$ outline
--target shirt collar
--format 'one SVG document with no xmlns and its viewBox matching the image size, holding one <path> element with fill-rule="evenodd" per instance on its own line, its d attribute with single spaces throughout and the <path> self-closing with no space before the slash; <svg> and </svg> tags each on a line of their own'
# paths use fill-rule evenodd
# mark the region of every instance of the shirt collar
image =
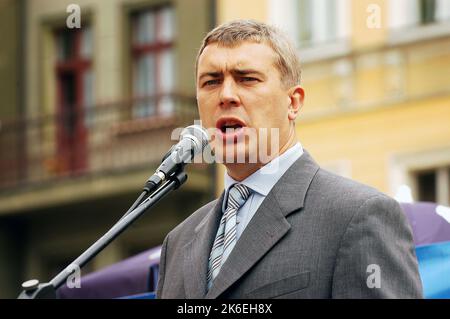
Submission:
<svg viewBox="0 0 450 319">
<path fill-rule="evenodd" d="M 282 154 L 240 182 L 236 181 L 225 172 L 224 181 L 224 186 L 225 192 L 224 205 L 225 205 L 230 187 L 234 184 L 238 183 L 243 184 L 263 196 L 267 196 L 269 192 L 291 165 L 298 160 L 303 153 L 302 145 L 298 142 Z"/>
</svg>

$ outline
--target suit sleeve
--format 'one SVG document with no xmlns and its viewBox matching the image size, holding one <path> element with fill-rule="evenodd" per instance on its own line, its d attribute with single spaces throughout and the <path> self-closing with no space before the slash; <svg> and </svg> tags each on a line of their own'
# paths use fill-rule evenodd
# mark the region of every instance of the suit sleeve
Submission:
<svg viewBox="0 0 450 319">
<path fill-rule="evenodd" d="M 161 250 L 160 262 L 159 266 L 158 285 L 157 283 L 156 298 L 161 300 L 163 287 L 164 286 L 165 274 L 166 259 L 167 249 L 169 239 L 169 235 L 167 235 L 163 242 Z"/>
<path fill-rule="evenodd" d="M 411 229 L 408 222 L 399 205 L 395 200 L 383 195 L 377 195 L 370 198 L 363 204 L 352 218 L 342 238 L 333 275 L 332 298 L 423 298 L 422 287 Z"/>
</svg>

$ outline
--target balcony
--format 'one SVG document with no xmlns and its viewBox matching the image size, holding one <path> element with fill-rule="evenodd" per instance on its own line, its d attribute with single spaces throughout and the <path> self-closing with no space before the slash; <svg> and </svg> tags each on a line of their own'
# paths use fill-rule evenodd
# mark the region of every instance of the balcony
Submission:
<svg viewBox="0 0 450 319">
<path fill-rule="evenodd" d="M 162 157 L 177 140 L 179 136 L 171 138 L 173 130 L 192 124 L 198 118 L 195 98 L 177 95 L 150 97 L 84 108 L 72 107 L 69 112 L 59 110 L 53 114 L 2 121 L 0 131 L 0 203 L 0 214 L 7 214 L 17 210 L 38 208 L 74 200 L 113 195 L 128 190 L 139 191 L 139 187 L 158 165 Z M 190 167 L 191 175 L 191 187 L 197 187 L 201 190 L 211 183 L 202 164 L 195 164 Z M 160 107 L 146 117 L 137 117 L 138 112 L 154 105 L 161 105 L 160 100 L 166 101 L 165 108 Z"/>
</svg>

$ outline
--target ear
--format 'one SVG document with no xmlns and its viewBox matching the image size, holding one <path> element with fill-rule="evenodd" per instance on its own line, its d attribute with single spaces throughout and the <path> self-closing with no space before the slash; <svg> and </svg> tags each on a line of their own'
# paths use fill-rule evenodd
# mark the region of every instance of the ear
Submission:
<svg viewBox="0 0 450 319">
<path fill-rule="evenodd" d="M 300 87 L 300 84 L 289 89 L 289 94 L 290 102 L 288 110 L 288 119 L 292 121 L 296 119 L 300 110 L 303 105 L 304 97 L 304 92 L 303 88 Z"/>
</svg>

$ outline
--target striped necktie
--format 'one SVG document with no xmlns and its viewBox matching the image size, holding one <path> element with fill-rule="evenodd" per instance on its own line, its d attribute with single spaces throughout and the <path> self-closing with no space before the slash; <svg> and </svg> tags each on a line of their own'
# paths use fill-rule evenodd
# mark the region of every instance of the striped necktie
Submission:
<svg viewBox="0 0 450 319">
<path fill-rule="evenodd" d="M 234 184 L 229 190 L 226 210 L 222 216 L 209 258 L 207 279 L 208 285 L 208 291 L 211 287 L 213 281 L 219 272 L 221 267 L 236 244 L 237 239 L 236 235 L 237 219 L 237 212 L 243 205 L 250 195 L 252 190 L 243 184 Z"/>
</svg>

